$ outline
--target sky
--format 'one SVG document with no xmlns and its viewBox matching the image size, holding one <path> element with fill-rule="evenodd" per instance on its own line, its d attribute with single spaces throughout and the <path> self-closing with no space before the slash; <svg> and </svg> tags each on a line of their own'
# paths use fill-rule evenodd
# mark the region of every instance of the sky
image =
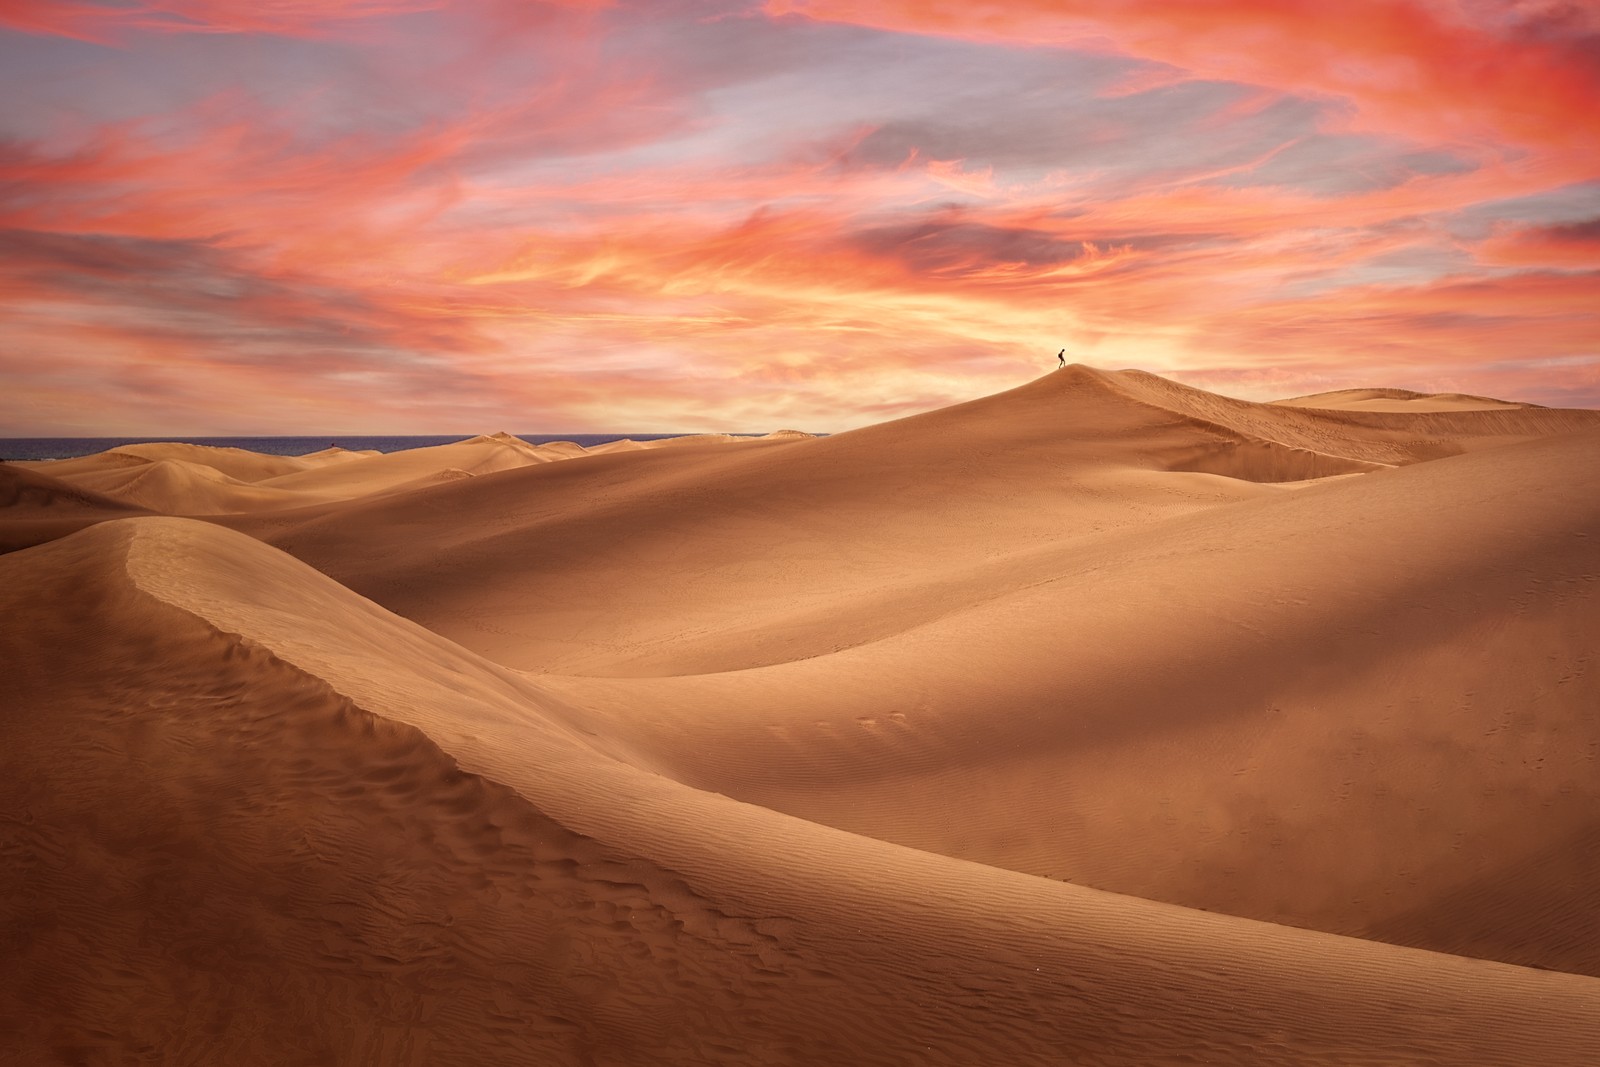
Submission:
<svg viewBox="0 0 1600 1067">
<path fill-rule="evenodd" d="M 1554 405 L 1600 406 L 1600 4 L 1576 0 L 493 0 L 0 0 L 0 436 L 842 430 L 1009 389 L 1068 362 L 1142 369 L 1257 401 L 1362 385 L 1471 393 Z"/>
</svg>

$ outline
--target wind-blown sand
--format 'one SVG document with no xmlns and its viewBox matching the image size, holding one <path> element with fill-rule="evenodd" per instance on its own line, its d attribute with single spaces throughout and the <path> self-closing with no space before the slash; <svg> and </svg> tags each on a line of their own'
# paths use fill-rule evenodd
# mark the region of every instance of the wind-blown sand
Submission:
<svg viewBox="0 0 1600 1067">
<path fill-rule="evenodd" d="M 1595 1064 L 1600 1040 L 1600 413 L 1370 389 L 1251 405 L 1141 374 L 1072 367 L 998 396 L 841 435 L 535 447 L 502 434 L 390 456 L 335 451 L 288 458 L 166 444 L 0 470 L 0 637 L 9 678 L 0 725 L 0 847 L 7 954 L 0 971 L 0 1059 L 22 1063 L 459 1064 Z"/>
</svg>

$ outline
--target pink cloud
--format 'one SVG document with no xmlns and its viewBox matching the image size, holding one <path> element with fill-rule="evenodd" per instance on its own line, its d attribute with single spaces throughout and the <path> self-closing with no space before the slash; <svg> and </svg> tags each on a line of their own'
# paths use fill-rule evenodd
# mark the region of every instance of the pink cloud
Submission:
<svg viewBox="0 0 1600 1067">
<path fill-rule="evenodd" d="M 125 418 L 124 396 L 143 395 L 149 431 L 270 430 L 273 416 L 311 431 L 356 412 L 369 430 L 514 428 L 607 429 L 835 429 L 1012 385 L 1066 345 L 1081 360 L 1179 373 L 1192 369 L 1307 393 L 1339 375 L 1448 372 L 1470 392 L 1474 365 L 1508 388 L 1571 377 L 1597 343 L 1593 234 L 1570 219 L 1573 181 L 1597 174 L 1577 104 L 1594 102 L 1593 74 L 1572 59 L 1579 31 L 1547 5 L 1522 5 L 1497 22 L 1454 0 L 1384 0 L 1369 23 L 1307 4 L 853 3 L 846 0 L 772 0 L 766 11 L 811 17 L 704 20 L 694 11 L 577 5 L 533 32 L 484 42 L 522 16 L 498 4 L 427 13 L 431 4 L 125 5 L 9 4 L 3 17 L 124 40 L 135 73 L 141 38 L 169 50 L 231 47 L 227 34 L 273 35 L 258 54 L 292 72 L 318 63 L 322 83 L 273 95 L 201 78 L 184 107 L 93 122 L 113 77 L 71 87 L 81 132 L 0 141 L 0 223 L 12 257 L 0 274 L 13 406 L 6 419 Z M 831 91 L 834 57 L 845 45 L 924 78 L 901 86 L 897 67 L 857 99 Z M 1017 85 L 925 102 L 970 63 L 963 87 L 1009 75 L 1021 44 L 1055 50 Z M 787 73 L 727 55 L 730 39 L 784 50 Z M 1082 111 L 1084 138 L 1033 143 Z M 1012 131 L 1029 94 L 1065 94 Z M 366 38 L 306 41 L 355 24 L 387 28 Z M 427 34 L 463 34 L 435 63 Z M 1055 67 L 1094 70 L 1068 93 Z M 1550 77 L 1529 93 L 1515 87 L 1541 63 Z M 915 34 L 892 42 L 853 24 Z"/>
<path fill-rule="evenodd" d="M 1414 0 L 1378 0 L 1355 10 L 1301 0 L 1201 0 L 1180 4 L 1070 0 L 767 0 L 763 8 L 771 16 L 795 15 L 898 31 L 1030 47 L 1110 47 L 1211 79 L 1246 82 L 1289 92 L 1349 101 L 1355 108 L 1350 125 L 1427 140 L 1497 146 L 1503 142 L 1537 150 L 1589 174 L 1600 160 L 1600 138 L 1592 121 L 1600 74 L 1580 38 L 1584 28 L 1549 18 L 1561 5 L 1526 5 L 1509 19 L 1471 19 L 1472 5 Z"/>
<path fill-rule="evenodd" d="M 132 0 L 110 3 L 90 3 L 67 0 L 6 0 L 0 7 L 0 25 L 25 32 L 61 36 L 96 43 L 112 43 L 131 31 L 170 34 L 265 34 L 290 37 L 323 37 L 353 23 L 445 9 L 450 6 L 449 0 Z M 527 17 L 516 8 L 545 7 L 597 10 L 611 7 L 615 0 L 509 0 L 482 5 L 513 22 Z"/>
<path fill-rule="evenodd" d="M 1547 226 L 1525 226 L 1501 225 L 1491 237 L 1476 246 L 1475 255 L 1484 263 L 1503 266 L 1562 268 L 1600 272 L 1600 219 L 1591 219 L 1585 222 Z"/>
</svg>

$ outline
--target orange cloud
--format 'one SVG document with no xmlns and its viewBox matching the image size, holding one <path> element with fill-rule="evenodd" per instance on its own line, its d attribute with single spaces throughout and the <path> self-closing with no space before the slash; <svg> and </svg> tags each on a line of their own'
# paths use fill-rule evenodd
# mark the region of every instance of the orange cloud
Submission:
<svg viewBox="0 0 1600 1067">
<path fill-rule="evenodd" d="M 1502 226 L 1489 238 L 1477 246 L 1474 253 L 1482 263 L 1505 266 L 1525 266 L 1600 271 L 1600 218 L 1564 225 L 1526 227 Z"/>
<path fill-rule="evenodd" d="M 293 37 L 324 37 L 343 24 L 448 8 L 450 0 L 131 0 L 125 3 L 90 3 L 67 0 L 6 0 L 0 7 L 0 26 L 31 33 L 61 36 L 96 43 L 110 43 L 126 30 L 172 34 L 266 34 Z M 612 6 L 615 0 L 526 0 L 527 5 L 600 10 Z"/>
<path fill-rule="evenodd" d="M 1260 384 L 1305 393 L 1369 366 L 1379 384 L 1414 384 L 1431 374 L 1473 392 L 1473 365 L 1507 388 L 1581 378 L 1571 362 L 1597 350 L 1595 236 L 1574 218 L 1589 133 L 1557 127 L 1593 79 L 1570 64 L 1571 32 L 1533 32 L 1552 12 L 1523 4 L 1500 26 L 1449 0 L 1382 1 L 1371 24 L 1306 4 L 864 3 L 772 0 L 767 9 L 1000 44 L 958 49 L 963 61 L 1003 75 L 1022 62 L 1012 45 L 1100 43 L 1095 78 L 1059 110 L 1095 109 L 1085 142 L 1036 143 L 1058 114 L 1041 106 L 1023 133 L 1007 126 L 1021 92 L 924 104 L 929 87 L 886 76 L 860 108 L 796 59 L 788 82 L 703 33 L 710 21 L 658 14 L 675 45 L 626 61 L 658 28 L 640 6 L 623 19 L 564 18 L 548 42 L 531 34 L 491 70 L 474 44 L 430 67 L 342 85 L 345 60 L 379 55 L 346 40 L 249 42 L 297 70 L 319 56 L 327 84 L 275 95 L 210 84 L 185 106 L 52 135 L 0 140 L 0 293 L 6 377 L 46 423 L 122 410 L 121 395 L 145 397 L 157 432 L 243 430 L 566 429 L 834 429 L 969 397 L 1045 368 L 1063 344 L 1083 360 Z M 426 5 L 186 4 L 187 29 L 161 26 L 181 5 L 10 4 L 5 15 L 90 31 L 252 32 L 302 38 Z M 794 19 L 717 21 L 718 31 L 822 54 L 878 35 Z M 1429 152 L 1385 138 L 1333 135 L 1284 91 L 1316 95 L 1355 126 L 1429 141 Z M 1551 84 L 1526 94 L 1511 84 L 1540 56 L 1553 67 Z M 242 44 L 190 35 L 161 41 L 162 55 Z M 1167 65 L 1147 72 L 1105 57 L 1108 45 Z M 1175 71 L 1258 83 L 1255 91 L 1178 80 Z M 942 80 L 952 44 L 936 50 L 915 72 Z M 1075 51 L 1026 85 L 1056 91 L 1055 65 L 1087 62 Z M 474 33 L 517 13 L 485 4 Z M 1474 79 L 1444 68 L 1478 54 Z"/>
<path fill-rule="evenodd" d="M 1448 278 L 1422 286 L 1347 288 L 1312 299 L 1271 301 L 1195 324 L 1210 344 L 1239 360 L 1269 362 L 1281 374 L 1314 374 L 1326 381 L 1367 375 L 1367 383 L 1488 393 L 1508 381 L 1520 381 L 1508 395 L 1529 400 L 1561 389 L 1550 369 L 1597 362 L 1594 296 L 1600 289 L 1600 271 L 1585 274 L 1527 273 L 1495 279 Z M 1573 398 L 1592 405 L 1597 397 Z M 1488 370 L 1500 385 L 1490 386 Z"/>
<path fill-rule="evenodd" d="M 1421 0 L 1374 0 L 1355 9 L 1304 0 L 1209 0 L 1164 4 L 1078 0 L 767 0 L 763 8 L 771 16 L 795 15 L 897 31 L 1031 47 L 1109 47 L 1191 72 L 1194 77 L 1257 84 L 1287 92 L 1345 100 L 1355 107 L 1351 125 L 1429 141 L 1464 142 L 1492 149 L 1503 142 L 1537 150 L 1587 175 L 1600 165 L 1600 131 L 1592 120 L 1600 93 L 1600 70 L 1582 42 L 1538 32 L 1549 25 L 1562 5 L 1524 6 L 1500 23 L 1473 17 L 1477 6 Z"/>
<path fill-rule="evenodd" d="M 103 44 L 125 30 L 171 33 L 266 33 L 293 36 L 316 36 L 339 23 L 440 8 L 441 0 L 172 0 L 118 4 L 74 3 L 55 0 L 8 0 L 0 9 L 0 25 L 28 32 L 63 36 Z"/>
</svg>

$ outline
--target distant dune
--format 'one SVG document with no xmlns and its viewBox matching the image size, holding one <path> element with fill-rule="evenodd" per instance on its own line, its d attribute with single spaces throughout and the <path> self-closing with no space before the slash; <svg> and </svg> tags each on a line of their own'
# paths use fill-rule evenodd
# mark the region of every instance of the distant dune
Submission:
<svg viewBox="0 0 1600 1067">
<path fill-rule="evenodd" d="M 1372 388 L 1255 405 L 1136 372 L 1071 367 L 996 396 L 843 434 L 533 446 L 503 433 L 411 452 L 272 456 L 180 445 L 135 445 L 72 461 L 0 465 L 0 644 L 9 677 L 0 718 L 0 828 L 8 959 L 0 969 L 0 1060 L 19 1063 L 442 1064 L 1596 1064 L 1600 1051 L 1600 413 Z"/>
<path fill-rule="evenodd" d="M 1276 401 L 1278 405 L 1330 410 L 1432 412 L 1473 410 L 1528 409 L 1536 406 L 1465 394 L 1427 394 L 1401 389 L 1350 389 Z"/>
</svg>

